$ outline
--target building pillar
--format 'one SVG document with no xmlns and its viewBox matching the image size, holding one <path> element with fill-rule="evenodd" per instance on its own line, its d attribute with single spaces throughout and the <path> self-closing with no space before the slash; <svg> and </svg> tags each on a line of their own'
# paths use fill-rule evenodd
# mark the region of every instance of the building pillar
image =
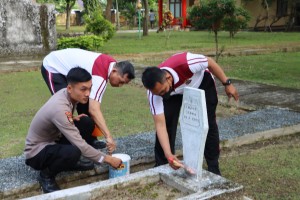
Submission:
<svg viewBox="0 0 300 200">
<path fill-rule="evenodd" d="M 158 0 L 158 13 L 159 21 L 158 22 L 160 27 L 162 25 L 163 17 L 163 0 Z"/>
<path fill-rule="evenodd" d="M 187 12 L 186 14 L 187 10 L 187 5 L 185 4 L 187 4 L 186 0 L 182 0 L 182 16 L 183 20 L 182 23 L 182 27 L 183 29 L 186 25 L 186 22 L 187 18 L 186 20 Z"/>
</svg>

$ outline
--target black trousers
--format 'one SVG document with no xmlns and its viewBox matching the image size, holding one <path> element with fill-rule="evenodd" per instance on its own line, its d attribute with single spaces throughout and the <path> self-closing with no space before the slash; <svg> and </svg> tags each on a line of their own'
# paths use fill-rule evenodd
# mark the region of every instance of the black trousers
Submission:
<svg viewBox="0 0 300 200">
<path fill-rule="evenodd" d="M 217 93 L 214 80 L 209 72 L 205 72 L 203 80 L 199 88 L 205 91 L 208 119 L 209 128 L 206 141 L 204 155 L 208 166 L 214 166 L 218 165 L 218 161 L 220 152 L 219 143 L 219 134 L 218 127 L 216 121 L 216 109 L 218 102 Z M 166 124 L 171 150 L 174 155 L 175 153 L 175 144 L 176 134 L 178 123 L 180 110 L 182 102 L 183 95 L 173 95 L 167 100 L 163 100 Z M 168 162 L 164 155 L 164 152 L 159 142 L 158 138 L 156 133 L 155 154 L 156 166 L 162 165 L 168 163 Z"/>
<path fill-rule="evenodd" d="M 65 136 L 62 136 L 58 142 L 57 140 L 57 144 L 52 145 L 48 145 L 34 157 L 26 160 L 25 163 L 30 166 L 36 170 L 42 170 L 48 168 L 50 172 L 54 175 L 62 171 L 68 171 L 72 169 L 79 160 L 81 155 L 81 151 L 77 147 L 72 145 L 66 138 Z M 75 126 L 77 127 L 80 132 L 82 136 L 88 143 L 92 142 L 93 138 L 92 134 L 95 125 L 93 120 L 89 117 L 83 117 L 78 121 L 74 121 Z"/>
<path fill-rule="evenodd" d="M 25 163 L 31 167 L 36 170 L 43 170 L 48 168 L 52 175 L 54 176 L 60 172 L 64 171 L 68 171 L 72 169 L 78 161 L 80 159 L 81 153 L 81 152 L 77 147 L 70 144 L 55 144 L 53 145 L 48 145 L 43 149 L 35 156 L 29 159 L 26 159 Z"/>
</svg>

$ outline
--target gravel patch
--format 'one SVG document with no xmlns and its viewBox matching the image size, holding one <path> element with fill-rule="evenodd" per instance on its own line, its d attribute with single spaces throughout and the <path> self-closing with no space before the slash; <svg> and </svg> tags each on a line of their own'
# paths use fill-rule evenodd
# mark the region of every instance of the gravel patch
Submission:
<svg viewBox="0 0 300 200">
<path fill-rule="evenodd" d="M 251 134 L 263 131 L 285 127 L 295 125 L 300 123 L 300 113 L 295 112 L 283 109 L 268 108 L 268 109 L 259 110 L 241 115 L 231 117 L 227 119 L 220 120 L 218 124 L 219 127 L 220 137 L 221 140 L 229 139 L 233 138 L 247 134 Z"/>
<path fill-rule="evenodd" d="M 287 110 L 270 108 L 268 109 L 259 110 L 253 112 L 218 120 L 221 141 L 222 140 L 233 138 L 247 134 L 252 134 L 258 132 L 294 125 L 300 123 L 300 113 L 294 112 Z M 0 160 L 0 197 L 6 192 L 12 190 L 29 187 L 38 182 L 36 180 L 38 173 L 24 164 L 24 155 L 21 156 L 13 157 Z M 116 140 L 118 147 L 115 153 L 125 153 L 131 156 L 133 162 L 154 160 L 154 154 L 155 132 L 146 132 L 126 137 L 119 138 Z M 182 149 L 181 135 L 179 127 L 178 130 L 176 145 L 176 149 Z"/>
</svg>

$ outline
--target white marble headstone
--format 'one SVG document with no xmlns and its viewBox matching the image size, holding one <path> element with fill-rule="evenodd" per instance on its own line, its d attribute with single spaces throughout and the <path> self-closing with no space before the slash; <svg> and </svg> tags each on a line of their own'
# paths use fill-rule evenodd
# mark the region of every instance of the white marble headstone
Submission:
<svg viewBox="0 0 300 200">
<path fill-rule="evenodd" d="M 180 116 L 180 124 L 182 136 L 184 164 L 192 169 L 196 172 L 196 176 L 197 180 L 200 180 L 202 176 L 202 166 L 203 162 L 204 150 L 208 129 L 208 124 L 205 94 L 204 90 L 196 89 L 197 88 L 186 87 L 184 89 L 183 98 Z"/>
</svg>

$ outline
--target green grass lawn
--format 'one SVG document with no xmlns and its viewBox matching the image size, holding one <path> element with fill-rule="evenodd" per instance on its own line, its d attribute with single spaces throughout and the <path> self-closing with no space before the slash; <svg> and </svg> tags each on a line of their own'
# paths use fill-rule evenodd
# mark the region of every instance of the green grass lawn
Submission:
<svg viewBox="0 0 300 200">
<path fill-rule="evenodd" d="M 166 41 L 166 33 L 164 32 L 160 33 L 150 32 L 149 36 L 139 39 L 137 33 L 118 33 L 102 47 L 100 47 L 99 51 L 110 54 L 133 54 L 152 52 L 177 51 L 192 51 L 206 54 L 208 50 L 214 52 L 215 45 L 214 40 L 214 35 L 206 31 L 192 31 L 190 32 L 171 32 L 170 38 Z M 239 32 L 234 39 L 230 40 L 227 32 L 219 32 L 219 47 L 224 46 L 226 51 L 228 49 L 237 50 L 241 48 L 266 48 L 266 46 L 279 45 L 284 45 L 289 46 L 289 44 L 300 43 L 300 37 L 299 33 L 286 33 L 276 32 L 272 33 L 256 32 Z"/>
<path fill-rule="evenodd" d="M 219 59 L 219 64 L 223 69 L 225 71 L 226 75 L 232 78 L 251 81 L 261 83 L 275 85 L 282 87 L 291 88 L 295 88 L 300 89 L 300 83 L 299 79 L 300 75 L 300 52 L 282 52 L 278 53 L 273 53 L 261 55 L 241 56 L 229 56 L 231 57 L 224 56 Z M 144 65 L 157 65 L 162 61 L 158 61 L 153 58 L 145 61 Z"/>
<path fill-rule="evenodd" d="M 56 29 L 57 33 L 69 33 L 80 32 L 84 32 L 85 28 L 85 26 L 71 26 L 69 30 L 66 30 L 66 27 L 63 25 L 56 25 Z"/>
<path fill-rule="evenodd" d="M 99 51 L 108 54 L 139 54 L 150 52 L 179 51 L 192 51 L 205 54 L 208 49 L 213 52 L 214 52 L 215 45 L 214 34 L 207 31 L 192 31 L 188 32 L 182 31 L 171 31 L 169 39 L 166 39 L 167 32 L 162 32 L 158 33 L 154 32 L 149 32 L 149 36 L 143 36 L 140 40 L 138 34 L 139 33 L 116 33 L 110 41 L 106 42 L 104 46 L 99 48 Z M 300 43 L 300 34 L 297 32 L 286 33 L 288 32 L 253 32 L 243 31 L 236 34 L 234 39 L 229 39 L 229 33 L 224 31 L 219 31 L 219 47 L 223 46 L 227 49 L 237 50 L 241 48 L 266 48 L 267 46 L 282 45 L 289 47 L 290 44 Z M 70 30 L 66 31 L 64 26 L 57 26 L 57 33 L 78 32 L 84 32 L 84 26 L 71 26 Z"/>
<path fill-rule="evenodd" d="M 221 154 L 220 165 L 221 165 L 222 175 L 228 179 L 243 185 L 245 189 L 245 195 L 253 199 L 268 200 L 281 200 L 283 199 L 298 200 L 300 196 L 300 169 L 299 171 L 300 161 L 299 157 L 300 153 L 300 133 L 293 135 L 269 140 L 261 141 L 251 145 L 244 145 L 246 146 L 232 148 L 228 150 L 225 149 Z"/>
<path fill-rule="evenodd" d="M 291 52 L 289 53 L 274 53 L 262 55 L 245 56 L 231 57 L 222 57 L 219 61 L 220 65 L 224 68 L 228 76 L 233 77 L 238 79 L 247 80 L 263 83 L 277 85 L 282 87 L 295 88 L 300 89 L 300 52 Z"/>
<path fill-rule="evenodd" d="M 21 154 L 23 149 L 25 140 L 24 140 L 27 133 L 28 128 L 33 116 L 36 112 L 39 107 L 51 96 L 46 86 L 42 81 L 42 77 L 40 72 L 23 72 L 19 73 L 0 74 L 0 88 L 2 94 L 0 100 L 1 109 L 0 128 L 0 158 Z"/>
</svg>

